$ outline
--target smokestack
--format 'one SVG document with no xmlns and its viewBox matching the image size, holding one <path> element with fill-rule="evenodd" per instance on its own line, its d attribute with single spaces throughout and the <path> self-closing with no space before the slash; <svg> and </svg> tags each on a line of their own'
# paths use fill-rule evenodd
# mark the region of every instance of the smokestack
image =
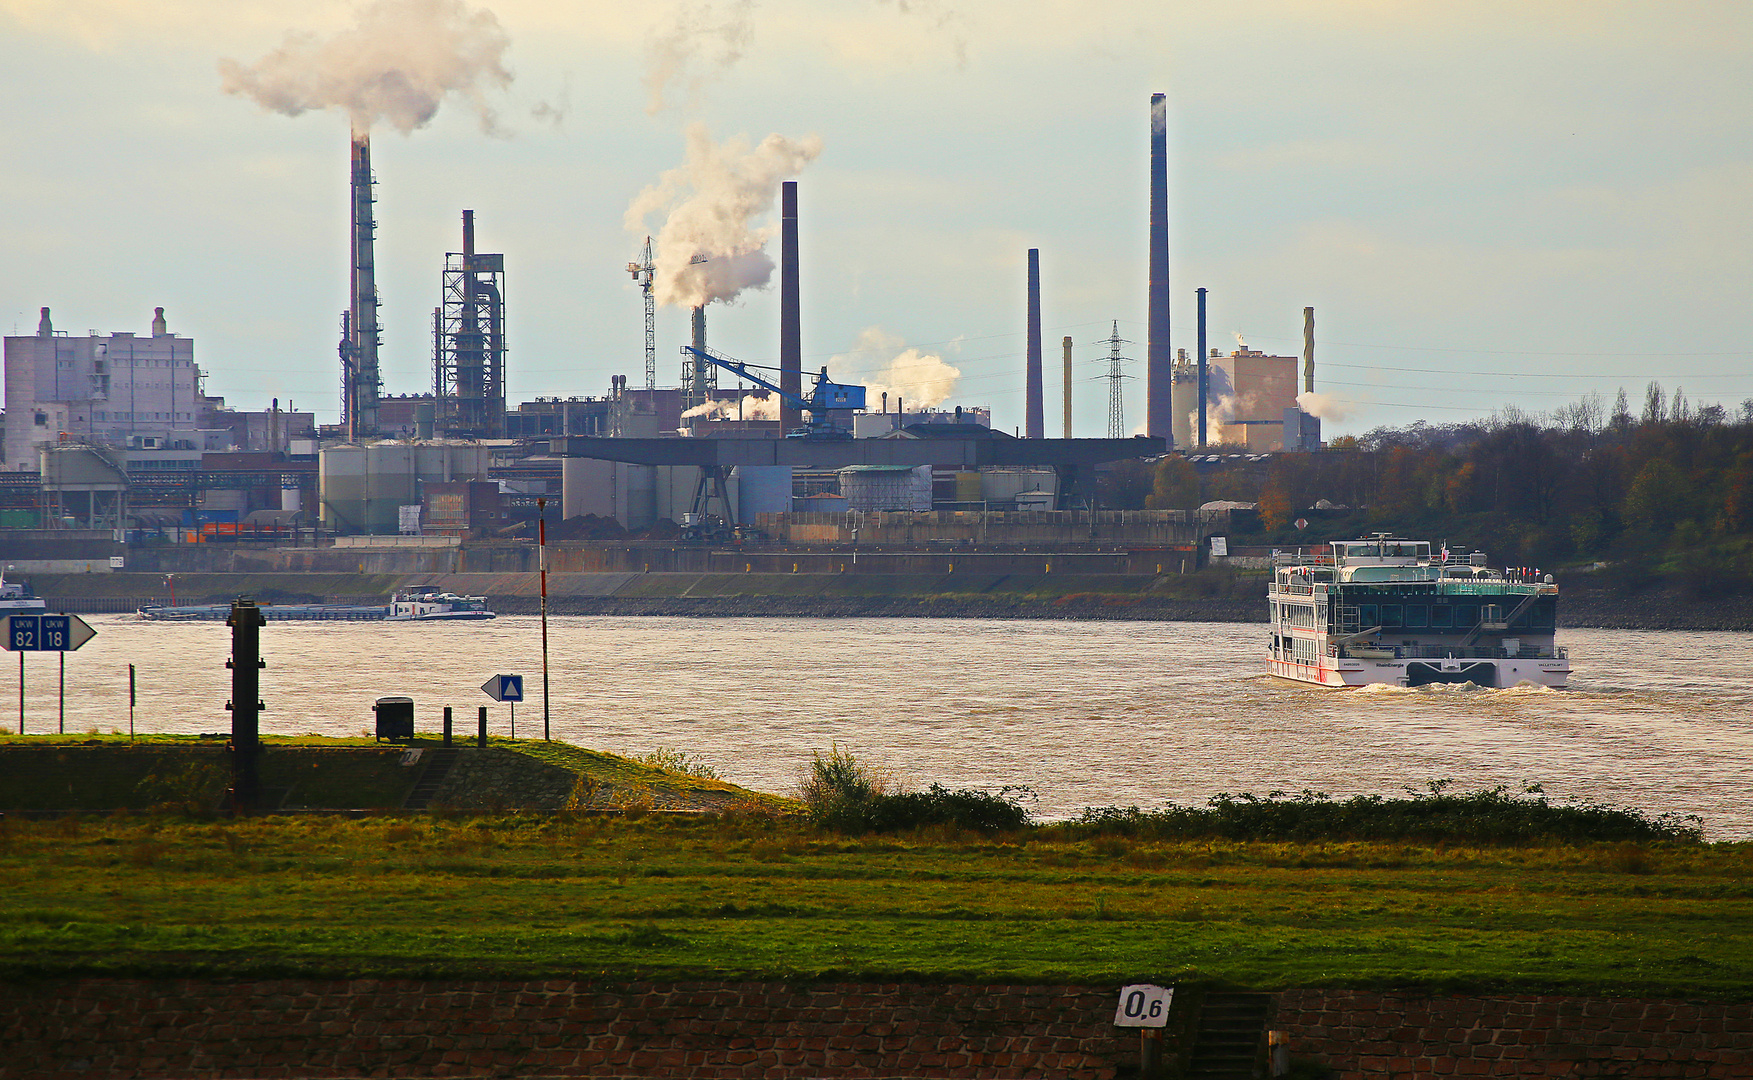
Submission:
<svg viewBox="0 0 1753 1080">
<path fill-rule="evenodd" d="M 786 394 L 801 396 L 801 315 L 799 269 L 799 236 L 796 181 L 784 181 L 782 185 L 781 289 L 780 368 L 779 385 Z M 780 404 L 781 432 L 789 432 L 801 424 L 801 411 L 782 398 Z"/>
<path fill-rule="evenodd" d="M 1040 300 L 1039 249 L 1028 249 L 1028 265 L 1027 296 L 1027 366 L 1026 370 L 1025 437 L 1033 439 L 1044 439 L 1043 370 Z"/>
<path fill-rule="evenodd" d="M 1151 96 L 1148 334 L 1147 359 L 1147 410 L 1146 433 L 1172 442 L 1172 366 L 1170 342 L 1170 297 L 1167 190 L 1166 99 L 1164 94 L 1156 93 Z"/>
<path fill-rule="evenodd" d="M 1072 435 L 1072 338 L 1066 335 L 1063 339 L 1063 438 L 1070 439 Z"/>
<path fill-rule="evenodd" d="M 691 385 L 686 388 L 691 404 L 697 405 L 706 401 L 707 372 L 711 367 L 709 361 L 693 356 Z M 705 306 L 701 305 L 691 308 L 691 344 L 694 349 L 706 351 L 707 345 Z"/>
<path fill-rule="evenodd" d="M 378 361 L 379 329 L 375 280 L 373 195 L 369 133 L 355 133 L 352 141 L 351 180 L 351 298 L 348 338 L 343 347 L 351 362 L 343 408 L 354 438 L 368 438 L 377 434 L 380 379 Z"/>
<path fill-rule="evenodd" d="M 154 307 L 155 315 L 151 325 L 151 332 L 153 337 L 162 337 L 168 334 L 167 325 L 164 315 L 164 307 Z"/>
<path fill-rule="evenodd" d="M 1206 306 L 1207 288 L 1197 288 L 1198 399 L 1198 445 L 1202 447 L 1208 446 L 1208 399 L 1209 393 Z"/>
<path fill-rule="evenodd" d="M 1314 307 L 1304 307 L 1304 393 L 1314 393 Z"/>
<path fill-rule="evenodd" d="M 41 307 L 40 312 L 39 325 L 37 331 L 37 336 L 46 338 L 54 335 L 49 307 Z"/>
</svg>

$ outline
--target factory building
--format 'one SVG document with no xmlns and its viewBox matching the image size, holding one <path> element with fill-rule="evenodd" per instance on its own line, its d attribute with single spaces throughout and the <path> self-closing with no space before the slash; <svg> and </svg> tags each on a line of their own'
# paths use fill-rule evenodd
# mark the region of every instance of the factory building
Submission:
<svg viewBox="0 0 1753 1080">
<path fill-rule="evenodd" d="M 1250 454 L 1283 450 L 1285 412 L 1297 410 L 1298 374 L 1296 357 L 1271 356 L 1238 342 L 1238 348 L 1226 356 L 1214 349 L 1208 362 L 1208 406 L 1210 418 L 1209 443 L 1245 447 Z"/>
<path fill-rule="evenodd" d="M 75 337 L 54 329 L 49 309 L 44 307 L 36 335 L 4 338 L 6 430 L 4 467 L 10 471 L 40 471 L 42 450 L 70 439 L 100 441 L 116 446 L 203 448 L 198 426 L 204 403 L 200 390 L 200 373 L 194 364 L 192 339 L 168 333 L 161 308 L 157 309 L 149 337 L 120 333 Z"/>
</svg>

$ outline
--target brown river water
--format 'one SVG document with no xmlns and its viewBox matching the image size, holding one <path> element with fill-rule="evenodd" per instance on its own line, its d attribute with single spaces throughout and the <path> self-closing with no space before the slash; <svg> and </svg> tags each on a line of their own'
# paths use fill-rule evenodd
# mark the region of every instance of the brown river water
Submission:
<svg viewBox="0 0 1753 1080">
<path fill-rule="evenodd" d="M 1728 632 L 1562 631 L 1575 668 L 1571 690 L 1429 688 L 1334 691 L 1289 684 L 1261 674 L 1265 627 L 1258 624 L 872 619 L 550 617 L 548 708 L 552 737 L 624 755 L 674 747 L 713 765 L 726 779 L 765 791 L 790 792 L 813 752 L 838 744 L 918 785 L 1032 787 L 1043 817 L 1074 816 L 1083 806 L 1200 804 L 1217 792 L 1393 793 L 1447 779 L 1459 790 L 1539 782 L 1550 797 L 1701 816 L 1709 839 L 1753 839 L 1753 634 Z M 465 624 L 273 623 L 263 630 L 264 733 L 368 734 L 377 696 L 414 697 L 420 730 L 438 731 L 442 705 L 455 706 L 458 735 L 474 732 L 477 706 L 487 704 L 493 733 L 511 734 L 512 712 L 477 689 L 491 674 L 523 674 L 528 700 L 516 709 L 517 736 L 542 736 L 540 620 L 519 616 Z M 69 732 L 128 730 L 128 664 L 138 668 L 135 725 L 140 732 L 227 731 L 229 630 L 222 623 L 146 624 L 128 616 L 85 616 L 99 635 L 66 661 L 65 729 Z M 61 724 L 55 656 L 27 654 L 25 730 L 45 734 Z M 0 718 L 17 731 L 16 659 L 8 656 Z"/>
</svg>

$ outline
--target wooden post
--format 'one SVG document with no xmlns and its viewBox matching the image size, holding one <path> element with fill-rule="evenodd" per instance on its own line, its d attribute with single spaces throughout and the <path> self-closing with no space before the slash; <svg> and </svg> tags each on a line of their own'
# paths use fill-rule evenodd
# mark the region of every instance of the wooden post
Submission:
<svg viewBox="0 0 1753 1080">
<path fill-rule="evenodd" d="M 134 740 L 135 734 L 136 677 L 135 664 L 129 663 L 129 732 L 131 744 Z"/>
<path fill-rule="evenodd" d="M 1140 1075 L 1143 1080 L 1155 1080 L 1162 1075 L 1162 1053 L 1163 1043 L 1162 1028 L 1141 1028 Z"/>
<path fill-rule="evenodd" d="M 443 708 L 443 745 L 449 748 L 452 744 L 453 722 L 453 709 L 448 705 Z"/>
</svg>

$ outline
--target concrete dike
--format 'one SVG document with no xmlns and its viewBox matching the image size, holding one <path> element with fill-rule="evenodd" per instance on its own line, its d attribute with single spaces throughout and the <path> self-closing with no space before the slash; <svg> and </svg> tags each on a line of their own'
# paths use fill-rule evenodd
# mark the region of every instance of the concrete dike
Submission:
<svg viewBox="0 0 1753 1080">
<path fill-rule="evenodd" d="M 492 738 L 484 749 L 462 736 L 462 717 L 451 749 L 426 735 L 407 745 L 303 736 L 265 739 L 259 768 L 265 808 L 271 811 L 346 810 L 393 812 L 408 809 L 556 812 L 576 796 L 583 809 L 612 810 L 629 807 L 676 810 L 711 810 L 757 803 L 778 806 L 785 801 L 727 783 L 665 772 L 627 759 L 566 744 Z M 145 811 L 170 805 L 206 812 L 222 805 L 231 779 L 226 735 L 149 737 L 132 744 L 124 737 L 27 736 L 0 738 L 0 813 Z"/>
</svg>

